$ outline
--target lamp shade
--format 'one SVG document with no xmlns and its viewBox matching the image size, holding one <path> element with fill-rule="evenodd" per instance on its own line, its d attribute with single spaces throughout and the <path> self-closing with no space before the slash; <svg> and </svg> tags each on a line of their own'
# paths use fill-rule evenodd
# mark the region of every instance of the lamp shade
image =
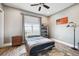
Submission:
<svg viewBox="0 0 79 59">
<path fill-rule="evenodd" d="M 70 27 L 70 25 L 67 25 L 67 27 Z"/>
<path fill-rule="evenodd" d="M 76 23 L 72 22 L 69 22 L 67 26 L 68 27 L 74 27 L 75 28 L 76 27 Z"/>
</svg>

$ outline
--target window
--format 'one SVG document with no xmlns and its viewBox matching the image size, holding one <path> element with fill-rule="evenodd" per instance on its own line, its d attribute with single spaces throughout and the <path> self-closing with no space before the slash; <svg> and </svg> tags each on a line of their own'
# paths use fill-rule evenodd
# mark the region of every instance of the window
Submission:
<svg viewBox="0 0 79 59">
<path fill-rule="evenodd" d="M 31 16 L 24 16 L 25 29 L 25 35 L 28 36 L 40 35 L 40 18 Z"/>
</svg>

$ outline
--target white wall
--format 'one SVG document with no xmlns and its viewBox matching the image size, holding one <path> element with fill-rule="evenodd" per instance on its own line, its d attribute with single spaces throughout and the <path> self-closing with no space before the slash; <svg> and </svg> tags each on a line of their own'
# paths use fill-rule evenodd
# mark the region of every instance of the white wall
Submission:
<svg viewBox="0 0 79 59">
<path fill-rule="evenodd" d="M 22 18 L 21 11 L 14 9 L 6 7 L 4 7 L 5 15 L 5 43 L 10 43 L 11 41 L 12 36 L 21 35 L 22 35 Z"/>
<path fill-rule="evenodd" d="M 2 47 L 4 43 L 4 14 L 1 3 L 0 6 L 0 47 Z"/>
<path fill-rule="evenodd" d="M 74 37 L 73 36 L 73 28 L 67 28 L 66 25 L 68 24 L 62 25 L 56 25 L 56 20 L 63 17 L 67 16 L 70 23 L 70 21 L 72 21 L 78 24 L 76 25 L 79 25 L 79 5 L 79 4 L 76 5 L 65 10 L 56 14 L 51 16 L 50 18 L 49 25 L 50 35 L 52 38 L 56 38 L 58 40 L 66 42 L 66 43 L 73 44 Z M 79 41 L 79 26 L 76 28 L 76 46 Z"/>
<path fill-rule="evenodd" d="M 10 43 L 11 41 L 11 37 L 17 35 L 22 35 L 22 17 L 21 13 L 30 14 L 32 14 L 27 12 L 26 12 L 18 10 L 19 9 L 16 9 L 8 7 L 4 7 L 5 15 L 5 43 Z M 31 15 L 35 15 L 37 14 L 33 14 Z M 37 16 L 39 16 L 38 14 Z M 41 17 L 41 16 L 40 15 L 40 17 Z"/>
<path fill-rule="evenodd" d="M 48 17 L 42 17 L 42 23 L 46 25 L 48 25 Z"/>
</svg>

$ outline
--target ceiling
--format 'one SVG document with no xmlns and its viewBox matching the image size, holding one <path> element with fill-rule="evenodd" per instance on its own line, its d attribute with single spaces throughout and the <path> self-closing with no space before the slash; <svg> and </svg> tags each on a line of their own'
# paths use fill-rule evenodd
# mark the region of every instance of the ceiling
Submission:
<svg viewBox="0 0 79 59">
<path fill-rule="evenodd" d="M 42 7 L 41 11 L 38 11 L 39 6 L 33 6 L 33 7 L 29 5 L 34 4 L 32 3 L 5 3 L 5 5 L 12 7 L 13 7 L 25 10 L 31 12 L 43 15 L 48 16 L 49 16 L 56 13 L 57 12 L 58 12 L 74 4 L 75 3 L 44 3 L 49 6 L 50 6 L 50 9 L 45 9 L 47 8 Z"/>
</svg>

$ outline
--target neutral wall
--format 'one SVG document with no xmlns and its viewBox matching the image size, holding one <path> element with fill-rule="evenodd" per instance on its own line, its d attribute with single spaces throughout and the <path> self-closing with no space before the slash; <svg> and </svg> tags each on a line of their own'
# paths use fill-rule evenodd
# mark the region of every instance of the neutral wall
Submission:
<svg viewBox="0 0 79 59">
<path fill-rule="evenodd" d="M 37 16 L 35 15 L 37 14 L 35 14 L 31 13 L 33 14 L 23 11 L 22 11 L 18 9 L 8 7 L 4 7 L 5 15 L 5 43 L 10 43 L 12 41 L 11 37 L 17 35 L 22 35 L 23 34 L 22 31 L 22 17 L 21 13 L 29 14 Z M 45 20 L 45 17 L 44 16 L 36 15 L 38 16 L 43 18 L 43 16 Z"/>
<path fill-rule="evenodd" d="M 63 25 L 56 25 L 56 20 L 63 17 L 67 16 L 70 23 L 70 21 L 72 21 L 78 24 L 76 25 L 79 25 L 79 5 L 79 4 L 78 4 L 76 5 L 75 5 L 65 10 L 63 10 L 63 11 L 51 16 L 49 20 L 50 20 L 49 23 L 50 36 L 53 38 L 57 38 L 56 39 L 67 43 L 73 45 L 73 39 L 74 41 L 73 33 L 74 35 L 73 31 L 73 28 L 69 28 L 65 27 L 67 26 L 67 24 Z M 79 41 L 79 26 L 76 28 L 76 46 Z"/>
<path fill-rule="evenodd" d="M 0 2 L 0 8 L 3 8 L 2 4 Z"/>
</svg>

